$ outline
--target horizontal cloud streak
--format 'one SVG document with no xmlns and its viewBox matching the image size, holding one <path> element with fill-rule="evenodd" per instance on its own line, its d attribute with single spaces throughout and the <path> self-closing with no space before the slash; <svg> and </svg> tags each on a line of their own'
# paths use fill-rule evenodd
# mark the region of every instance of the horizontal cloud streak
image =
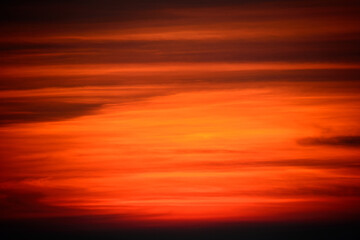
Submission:
<svg viewBox="0 0 360 240">
<path fill-rule="evenodd" d="M 131 103 L 144 100 L 155 96 L 159 96 L 171 93 L 163 91 L 167 88 L 146 87 L 142 87 L 115 88 L 70 88 L 66 89 L 58 88 L 43 89 L 36 91 L 27 90 L 19 91 L 3 91 L 0 106 L 1 111 L 0 116 L 0 125 L 6 124 L 23 123 L 50 121 L 60 121 L 76 117 L 87 115 L 96 114 L 96 111 L 101 109 L 104 105 L 116 103 L 118 105 Z"/>
<path fill-rule="evenodd" d="M 305 146 L 330 146 L 351 147 L 356 147 L 360 146 L 360 136 L 337 136 L 333 137 L 321 137 L 315 138 L 317 137 L 311 138 L 306 138 L 300 139 L 299 138 L 298 143 Z"/>
<path fill-rule="evenodd" d="M 127 63 L 182 62 L 218 62 L 219 60 L 229 62 L 279 62 L 283 61 L 296 62 L 324 62 L 333 61 L 344 62 L 358 62 L 359 49 L 358 44 L 359 39 L 343 40 L 339 39 L 329 40 L 318 40 L 318 39 L 287 41 L 289 40 L 260 40 L 254 40 L 194 41 L 117 41 L 71 41 L 67 43 L 26 43 L 22 44 L 16 43 L 6 43 L 0 44 L 1 52 L 6 57 L 1 60 L 3 64 L 14 64 L 18 65 L 35 64 L 62 64 L 64 61 L 70 64 L 85 63 L 91 64 L 102 63 Z"/>
</svg>

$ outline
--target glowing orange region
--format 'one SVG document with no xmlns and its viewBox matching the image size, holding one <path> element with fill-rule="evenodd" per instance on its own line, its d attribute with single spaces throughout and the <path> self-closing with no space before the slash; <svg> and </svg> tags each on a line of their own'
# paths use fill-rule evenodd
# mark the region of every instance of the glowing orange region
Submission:
<svg viewBox="0 0 360 240">
<path fill-rule="evenodd" d="M 336 196 L 338 182 L 355 187 L 359 183 L 356 177 L 357 171 L 346 169 L 334 169 L 328 159 L 344 158 L 355 159 L 359 153 L 358 149 L 318 147 L 305 147 L 298 144 L 296 139 L 319 134 L 316 125 L 327 123 L 336 114 L 332 124 L 337 125 L 340 117 L 349 126 L 355 123 L 351 116 L 355 112 L 337 112 L 342 106 L 318 102 L 318 98 L 311 99 L 313 105 L 302 105 L 303 98 L 293 93 L 267 88 L 262 90 L 256 89 L 189 92 L 151 98 L 140 104 L 120 105 L 109 104 L 93 115 L 62 121 L 24 124 L 3 129 L 3 133 L 32 145 L 42 143 L 36 151 L 26 145 L 13 145 L 10 138 L 10 145 L 17 150 L 7 154 L 19 171 L 10 173 L 8 177 L 24 174 L 28 169 L 23 164 L 33 164 L 31 173 L 37 180 L 24 180 L 15 187 L 45 191 L 46 197 L 41 201 L 48 205 L 89 211 L 95 214 L 126 214 L 142 221 L 161 221 L 165 220 L 180 221 L 252 221 L 298 219 L 307 219 L 310 212 L 317 218 L 334 216 L 332 212 L 340 203 L 347 212 L 348 207 L 345 203 L 353 204 L 354 197 L 341 198 Z M 63 136 L 59 143 L 54 141 L 58 136 Z M 44 156 L 52 160 L 42 161 Z"/>
</svg>

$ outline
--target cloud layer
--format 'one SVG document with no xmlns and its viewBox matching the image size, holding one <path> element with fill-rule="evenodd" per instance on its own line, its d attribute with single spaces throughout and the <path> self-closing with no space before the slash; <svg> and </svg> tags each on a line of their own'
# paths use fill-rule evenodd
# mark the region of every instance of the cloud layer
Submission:
<svg viewBox="0 0 360 240">
<path fill-rule="evenodd" d="M 0 8 L 0 160 L 0 187 L 1 222 L 49 219 L 64 223 L 68 220 L 79 226 L 91 222 L 119 225 L 134 224 L 156 225 L 216 222 L 265 222 L 349 220 L 359 216 L 359 158 L 360 114 L 359 3 L 355 1 L 264 1 L 128 1 L 98 1 L 14 1 L 2 4 Z"/>
</svg>

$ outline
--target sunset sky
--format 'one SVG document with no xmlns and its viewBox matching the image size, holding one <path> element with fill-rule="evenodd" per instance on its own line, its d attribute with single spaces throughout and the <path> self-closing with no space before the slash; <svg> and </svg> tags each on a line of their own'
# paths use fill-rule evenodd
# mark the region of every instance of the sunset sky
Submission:
<svg viewBox="0 0 360 240">
<path fill-rule="evenodd" d="M 70 221 L 79 227 L 91 219 L 99 227 L 173 226 L 212 223 L 356 221 L 360 216 L 360 5 L 356 0 L 309 0 L 179 1 L 154 1 L 134 0 L 127 2 L 111 0 L 53 1 L 10 1 L 0 5 L 0 222 L 44 220 Z"/>
</svg>

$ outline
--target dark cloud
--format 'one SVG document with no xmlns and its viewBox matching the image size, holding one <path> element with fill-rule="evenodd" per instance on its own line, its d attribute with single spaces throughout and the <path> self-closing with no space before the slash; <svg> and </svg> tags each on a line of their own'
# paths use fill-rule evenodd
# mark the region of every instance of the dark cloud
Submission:
<svg viewBox="0 0 360 240">
<path fill-rule="evenodd" d="M 69 34 L 75 36 L 85 32 L 95 33 L 99 30 L 108 30 L 113 31 L 129 29 L 141 29 L 145 27 L 172 26 L 199 26 L 210 23 L 217 24 L 221 22 L 226 26 L 229 22 L 236 20 L 242 23 L 263 23 L 267 21 L 284 21 L 307 18 L 316 21 L 322 18 L 332 21 L 357 16 L 359 6 L 356 1 L 325 1 L 321 0 L 311 1 L 258 0 L 254 1 L 177 1 L 150 1 L 142 0 L 128 2 L 111 0 L 101 1 L 73 1 L 69 2 L 59 1 L 23 1 L 7 2 L 1 6 L 0 22 L 2 30 L 0 34 L 4 36 L 2 40 L 10 36 L 21 36 L 20 39 L 25 40 L 30 36 L 57 35 Z M 240 13 L 223 11 L 222 7 L 230 7 L 230 9 L 239 9 Z M 209 8 L 218 9 L 220 11 L 210 11 L 213 15 L 204 14 Z M 305 27 L 310 29 L 316 27 L 308 23 Z M 185 10 L 181 14 L 170 10 Z M 300 27 L 296 23 L 293 29 Z"/>
<path fill-rule="evenodd" d="M 52 92 L 47 96 L 12 97 L 2 98 L 0 104 L 0 125 L 36 122 L 59 121 L 82 116 L 96 114 L 96 111 L 106 104 L 114 104 L 121 105 L 133 102 L 142 101 L 152 97 L 171 94 L 176 90 L 163 91 L 165 89 L 147 88 L 146 87 L 137 89 L 131 93 L 122 93 L 120 88 L 119 92 L 111 92 L 112 89 L 89 89 L 90 93 L 85 93 L 83 94 L 76 92 L 64 94 L 64 96 L 53 96 L 57 92 Z M 58 91 L 62 91 L 60 88 Z M 123 91 L 128 89 L 122 89 Z"/>
<path fill-rule="evenodd" d="M 360 197 L 360 184 L 347 184 L 345 183 L 341 184 L 330 182 L 324 182 L 318 179 L 313 179 L 313 181 L 300 181 L 297 186 L 283 187 L 279 187 L 274 184 L 274 187 L 265 191 L 241 190 L 243 189 L 220 193 L 216 193 L 212 192 L 206 193 L 206 196 L 255 196 L 262 197 L 260 196 L 268 197 L 269 196 L 279 198 L 296 198 L 301 199 L 309 197 L 319 197 L 317 198 L 326 197 L 332 197 L 336 198 L 349 197 L 353 197 L 357 198 Z M 312 184 L 317 186 L 308 186 Z M 203 195 L 204 193 L 200 194 Z"/>
<path fill-rule="evenodd" d="M 83 0 L 67 1 L 60 1 L 56 0 L 48 1 L 27 1 L 17 0 L 19 1 L 3 2 L 1 6 L 3 10 L 0 20 L 5 21 L 43 22 L 46 21 L 55 22 L 78 21 L 84 21 L 89 20 L 92 22 L 102 20 L 108 20 L 114 18 L 121 19 L 125 18 L 129 19 L 136 12 L 142 12 L 146 14 L 146 11 L 164 8 L 175 8 L 184 7 L 189 8 L 206 7 L 235 6 L 266 2 L 270 0 L 244 0 L 240 1 L 230 0 L 200 0 L 196 1 L 184 0 L 175 0 L 171 1 L 163 0 L 151 1 L 143 0 L 127 1 L 107 0 L 101 1 L 97 0 L 81 1 Z"/>
<path fill-rule="evenodd" d="M 0 114 L 0 125 L 5 124 L 21 123 L 30 122 L 53 121 L 57 121 L 80 116 L 90 114 L 94 111 L 103 105 L 100 103 L 78 103 L 58 101 L 50 99 L 33 99 L 25 98 L 14 100 L 6 99 L 1 101 L 0 106 L 1 111 Z"/>
<path fill-rule="evenodd" d="M 244 159 L 236 161 L 237 160 L 225 161 L 205 161 L 193 163 L 186 165 L 191 168 L 197 168 L 209 170 L 209 169 L 219 171 L 231 171 L 236 168 L 240 169 L 245 168 L 256 168 L 260 167 L 271 168 L 279 168 L 298 167 L 303 168 L 324 169 L 343 170 L 360 171 L 360 164 L 357 158 L 351 159 L 345 158 L 347 159 L 290 159 L 266 161 L 258 161 L 244 160 Z M 241 154 L 241 151 L 222 150 L 218 150 L 211 152 L 213 150 L 207 150 L 203 149 L 199 151 L 192 150 L 193 154 L 195 152 L 198 154 L 219 153 L 226 154 Z M 178 153 L 188 154 L 184 150 Z"/>
<path fill-rule="evenodd" d="M 51 206 L 41 201 L 45 196 L 42 192 L 21 190 L 7 189 L 2 189 L 0 192 L 0 219 L 9 219 L 19 217 L 23 218 L 30 217 L 42 217 L 46 216 L 49 217 L 59 215 L 66 215 L 73 211 L 71 208 Z"/>
<path fill-rule="evenodd" d="M 33 89 L 37 89 L 53 87 L 64 87 L 68 88 L 73 87 L 99 86 L 123 85 L 122 82 L 127 78 L 123 79 L 118 77 L 114 78 L 110 78 L 107 76 L 102 76 L 101 78 L 98 76 L 44 76 L 38 76 L 34 77 L 4 77 L 0 82 L 0 90 L 16 90 Z"/>
<path fill-rule="evenodd" d="M 240 1 L 226 0 L 220 1 L 216 0 L 196 1 L 182 0 L 168 1 L 164 0 L 150 1 L 145 0 L 125 1 L 108 0 L 104 1 L 93 0 L 91 1 L 84 1 L 78 0 L 76 1 L 14 1 L 2 3 L 0 7 L 0 23 L 8 33 L 14 32 L 14 29 L 8 28 L 9 25 L 18 27 L 16 31 L 21 30 L 29 34 L 38 30 L 42 31 L 44 26 L 47 28 L 51 25 L 58 27 L 57 31 L 59 32 L 65 29 L 69 30 L 77 28 L 81 25 L 80 29 L 86 28 L 92 24 L 105 24 L 111 22 L 115 22 L 119 23 L 154 20 L 169 20 L 173 18 L 172 14 L 159 14 L 158 10 L 161 9 L 213 7 L 230 6 L 236 6 L 257 2 L 267 2 L 266 0 L 248 1 Z"/>
<path fill-rule="evenodd" d="M 303 187 L 299 187 L 291 189 L 276 189 L 272 192 L 276 195 L 283 196 L 310 196 L 325 197 L 323 196 L 330 197 L 360 197 L 360 185 L 356 185 L 336 184 L 327 184 L 326 186 L 310 187 L 311 186 Z"/>
<path fill-rule="evenodd" d="M 358 44 L 359 39 L 331 40 L 327 39 L 322 41 L 311 39 L 300 41 L 286 41 L 277 39 L 263 40 L 201 40 L 141 41 L 73 41 L 62 43 L 0 43 L 0 51 L 3 56 L 0 63 L 8 65 L 12 64 L 17 65 L 33 65 L 40 64 L 44 65 L 55 64 L 87 64 L 142 63 L 165 62 L 309 62 L 314 61 L 329 62 L 355 62 L 360 61 L 360 48 Z"/>
<path fill-rule="evenodd" d="M 152 214 L 127 214 L 127 207 L 123 207 L 123 213 L 111 214 L 99 214 L 89 210 L 69 206 L 54 206 L 43 200 L 48 196 L 40 191 L 19 189 L 2 189 L 0 192 L 0 223 L 8 224 L 15 223 L 25 223 L 25 225 L 21 224 L 22 229 L 30 226 L 33 227 L 47 227 L 47 230 L 58 230 L 62 231 L 83 230 L 87 229 L 91 226 L 96 227 L 97 230 L 119 227 L 128 227 L 134 224 L 140 225 L 141 222 L 140 218 L 153 217 L 157 217 L 160 215 Z M 31 222 L 27 222 L 27 219 L 31 219 Z"/>
<path fill-rule="evenodd" d="M 334 137 L 316 137 L 304 138 L 297 140 L 298 144 L 305 146 L 329 146 L 350 147 L 359 147 L 360 145 L 360 136 L 336 136 Z"/>
<path fill-rule="evenodd" d="M 282 0 L 200 0 L 196 1 L 186 0 L 175 0 L 171 1 L 163 0 L 152 1 L 142 0 L 127 1 L 107 0 L 101 1 L 97 0 L 81 1 L 83 0 L 65 1 L 54 0 L 50 1 L 28 1 L 18 0 L 14 1 L 3 2 L 1 6 L 3 10 L 1 20 L 6 21 L 25 21 L 41 22 L 48 21 L 52 22 L 61 21 L 84 21 L 88 20 L 95 21 L 110 19 L 116 17 L 121 19 L 123 17 L 129 18 L 135 12 L 145 12 L 151 10 L 165 8 L 190 8 L 234 6 L 252 6 L 256 5 L 275 6 L 279 8 L 300 7 L 310 7 L 315 8 L 321 6 L 353 7 L 358 6 L 358 2 L 353 0 L 338 1 L 340 0 L 330 1 L 318 0 L 312 1 L 308 0 L 304 1 L 296 0 L 291 2 Z M 125 14 L 121 17 L 119 13 Z"/>
<path fill-rule="evenodd" d="M 23 76 L 4 76 L 0 82 L 0 90 L 11 90 L 36 89 L 54 87 L 63 87 L 67 88 L 76 87 L 101 86 L 127 86 L 146 85 L 150 83 L 173 87 L 173 90 L 178 90 L 189 88 L 215 89 L 231 87 L 233 88 L 237 85 L 244 88 L 244 84 L 255 87 L 261 87 L 263 83 L 267 86 L 270 84 L 280 84 L 289 86 L 292 84 L 303 83 L 302 86 L 305 87 L 309 84 L 317 82 L 324 82 L 333 83 L 316 90 L 319 92 L 329 92 L 331 89 L 339 91 L 353 91 L 359 88 L 360 80 L 360 70 L 354 69 L 347 70 L 343 69 L 321 69 L 305 70 L 258 70 L 223 72 L 214 72 L 211 74 L 189 72 L 157 73 L 136 72 L 132 73 L 121 73 L 101 75 L 85 76 L 35 76 L 31 77 Z M 336 82 L 336 88 L 333 86 Z"/>
</svg>

